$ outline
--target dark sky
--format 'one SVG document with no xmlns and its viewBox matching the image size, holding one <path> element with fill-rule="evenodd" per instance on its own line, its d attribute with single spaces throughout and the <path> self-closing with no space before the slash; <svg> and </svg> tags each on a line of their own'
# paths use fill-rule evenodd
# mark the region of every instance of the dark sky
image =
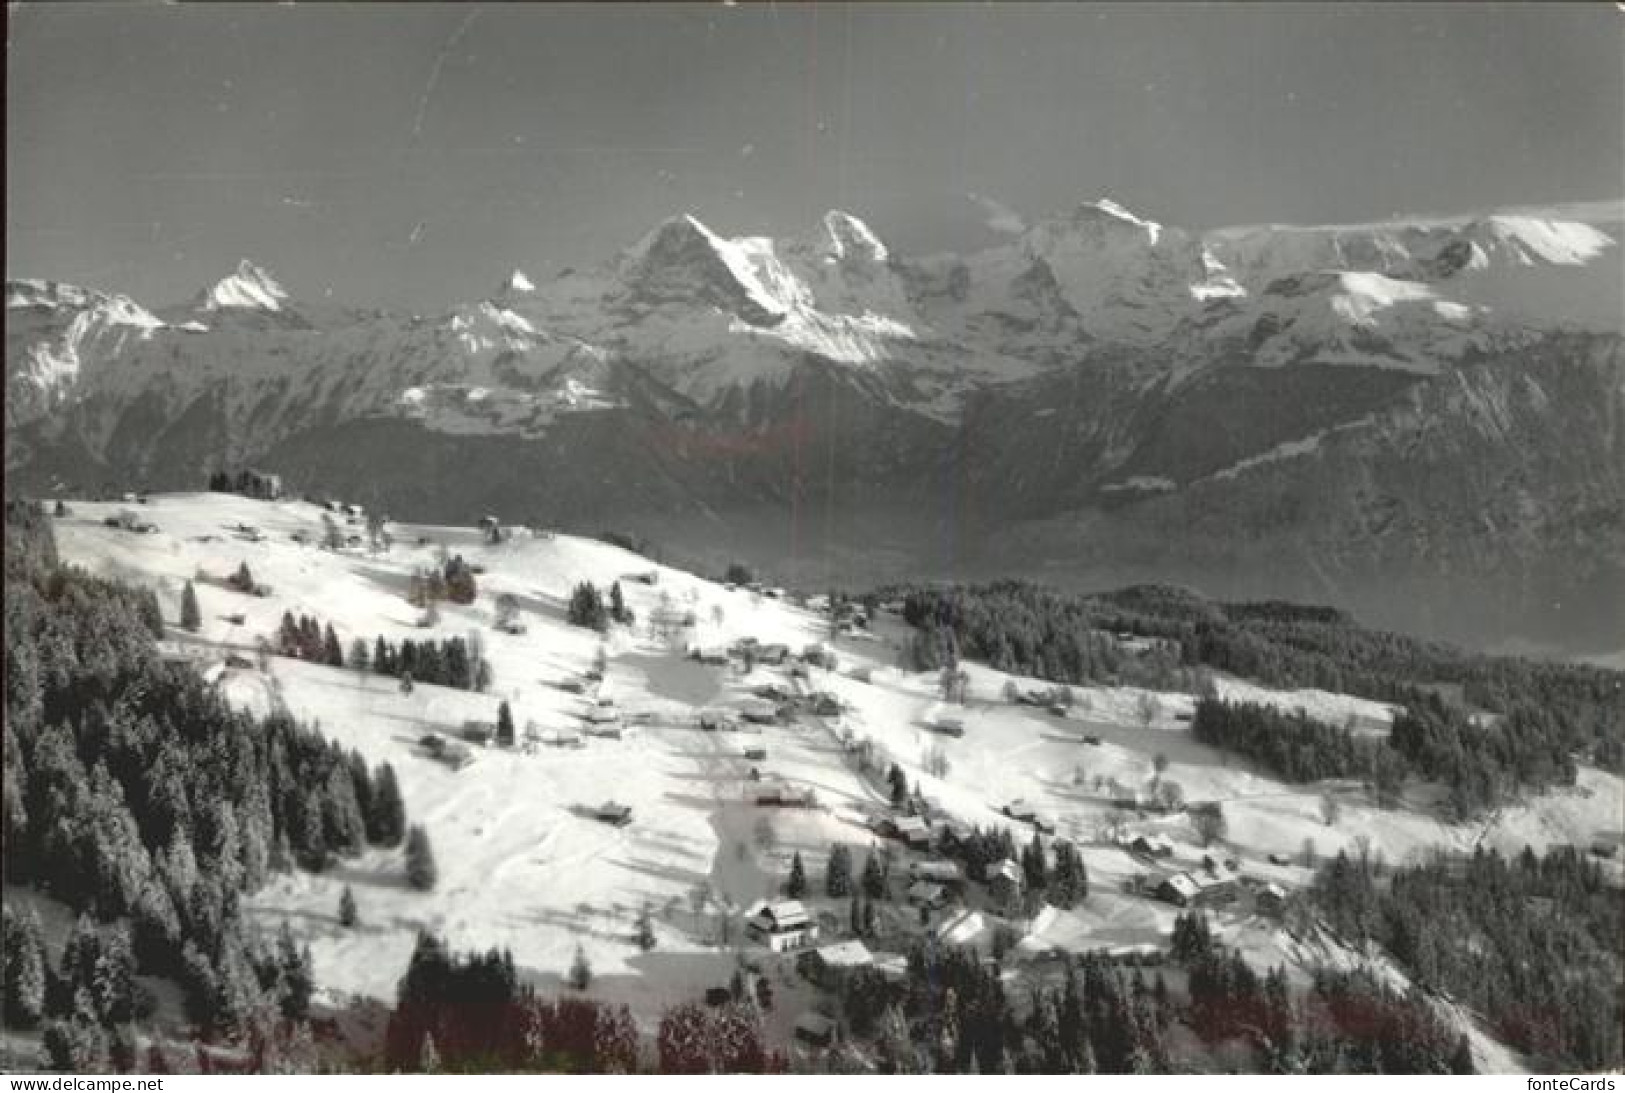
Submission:
<svg viewBox="0 0 1625 1093">
<path fill-rule="evenodd" d="M 1259 221 L 1322 222 L 1620 196 L 1625 190 L 1625 16 L 1616 4 L 811 5 L 723 4 L 624 7 L 371 5 L 11 5 L 7 100 L 7 274 L 53 277 L 131 293 L 153 306 L 185 299 L 247 255 L 274 270 L 297 296 L 430 308 L 485 295 L 515 265 L 538 277 L 613 254 L 667 215 L 690 210 L 724 233 L 803 233 L 831 206 L 859 213 L 897 250 L 928 252 L 987 235 L 992 202 L 1028 219 L 1106 194 L 1146 216 L 1195 228 Z"/>
</svg>

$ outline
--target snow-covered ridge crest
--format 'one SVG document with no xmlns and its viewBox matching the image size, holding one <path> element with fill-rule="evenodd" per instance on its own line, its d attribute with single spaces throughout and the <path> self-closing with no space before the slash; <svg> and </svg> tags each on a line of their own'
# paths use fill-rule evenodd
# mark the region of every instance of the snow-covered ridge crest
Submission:
<svg viewBox="0 0 1625 1093">
<path fill-rule="evenodd" d="M 1081 206 L 1074 218 L 1088 210 L 1093 210 L 1142 229 L 1145 233 L 1150 244 L 1155 245 L 1162 234 L 1162 224 L 1141 218 L 1119 203 L 1109 198 L 1101 198 L 1093 202 Z"/>
<path fill-rule="evenodd" d="M 1029 249 L 1039 251 L 1050 249 L 1065 240 L 1075 245 L 1084 242 L 1093 247 L 1124 248 L 1132 250 L 1154 249 L 1173 241 L 1169 236 L 1184 236 L 1180 231 L 1167 231 L 1162 224 L 1137 215 L 1122 204 L 1108 197 L 1081 203 L 1068 213 L 1047 217 L 1036 222 L 1023 234 Z"/>
<path fill-rule="evenodd" d="M 106 326 L 127 326 L 149 331 L 166 327 L 165 323 L 129 297 L 121 294 L 109 294 L 65 283 L 36 280 L 7 281 L 6 304 L 7 309 L 42 308 L 50 310 L 67 309 L 83 309 L 90 317 L 88 321 Z"/>
<path fill-rule="evenodd" d="M 1224 228 L 1206 233 L 1205 240 L 1226 263 L 1245 278 L 1268 279 L 1286 272 L 1320 269 L 1364 271 L 1432 281 L 1488 271 L 1525 271 L 1544 267 L 1572 271 L 1602 267 L 1598 260 L 1619 242 L 1609 231 L 1618 231 L 1619 221 L 1605 220 L 1601 225 L 1565 216 L 1560 210 L 1528 210 L 1449 218 L 1416 218 L 1366 224 L 1303 226 L 1277 224 Z"/>
<path fill-rule="evenodd" d="M 240 261 L 236 271 L 205 291 L 202 306 L 211 311 L 232 308 L 277 312 L 282 310 L 282 303 L 289 297 L 279 282 L 269 273 L 245 258 Z"/>
<path fill-rule="evenodd" d="M 1612 237 L 1590 224 L 1524 215 L 1497 214 L 1469 224 L 1463 234 L 1473 240 L 1474 244 L 1493 255 L 1496 250 L 1505 250 L 1512 261 L 1522 265 L 1542 263 L 1570 266 L 1586 264 L 1609 248 L 1618 245 Z"/>
<path fill-rule="evenodd" d="M 73 284 L 37 279 L 14 279 L 6 282 L 6 308 L 11 309 L 36 307 L 49 309 L 90 306 L 100 294 Z"/>
</svg>

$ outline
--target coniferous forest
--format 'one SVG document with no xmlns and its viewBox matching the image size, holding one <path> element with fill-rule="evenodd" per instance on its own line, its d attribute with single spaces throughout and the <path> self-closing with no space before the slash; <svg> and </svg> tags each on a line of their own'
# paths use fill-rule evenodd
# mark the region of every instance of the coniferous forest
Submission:
<svg viewBox="0 0 1625 1093">
<path fill-rule="evenodd" d="M 1386 876 L 1371 859 L 1340 854 L 1321 869 L 1313 889 L 1313 901 L 1332 928 L 1348 939 L 1375 941 L 1391 954 L 1419 987 L 1448 994 L 1483 1013 L 1497 1037 L 1559 1069 L 1610 1070 L 1625 1064 L 1621 1038 L 1625 1026 L 1620 939 L 1625 936 L 1625 912 L 1617 886 L 1606 883 L 1599 865 L 1572 848 L 1559 847 L 1540 857 L 1528 850 L 1512 859 L 1481 849 L 1465 859 L 1441 855 L 1426 863 L 1399 868 Z"/>
<path fill-rule="evenodd" d="M 902 598 L 904 619 L 915 629 L 914 666 L 929 670 L 968 657 L 1001 669 L 1067 684 L 1098 683 L 1175 686 L 1200 693 L 1203 670 L 1219 670 L 1277 688 L 1317 688 L 1402 705 L 1389 742 L 1408 770 L 1445 783 L 1461 816 L 1512 798 L 1523 791 L 1573 783 L 1576 757 L 1617 772 L 1625 761 L 1625 673 L 1596 667 L 1479 654 L 1399 634 L 1367 629 L 1340 610 L 1279 603 L 1221 604 L 1173 587 L 1141 586 L 1099 595 L 1072 594 L 1013 579 L 976 586 L 909 586 L 880 589 L 870 600 Z M 1348 775 L 1383 781 L 1397 773 L 1391 759 L 1356 741 L 1259 708 L 1227 711 L 1205 702 L 1197 715 L 1210 742 L 1235 747 L 1292 780 Z M 1115 634 L 1154 640 L 1147 652 L 1125 651 Z"/>
<path fill-rule="evenodd" d="M 491 683 L 492 671 L 478 643 L 456 636 L 438 641 L 405 639 L 397 643 L 380 636 L 369 645 L 363 638 L 353 640 L 347 653 L 330 624 L 324 625 L 312 616 L 285 612 L 273 645 L 277 654 L 331 667 L 347 667 L 362 673 L 370 671 L 385 676 L 465 690 L 484 690 Z"/>
<path fill-rule="evenodd" d="M 187 1015 L 200 1039 L 234 1043 L 268 1069 L 268 1055 L 309 1039 L 305 1021 L 314 980 L 308 954 L 285 934 L 266 938 L 244 921 L 240 900 L 278 870 L 322 868 L 369 845 L 398 843 L 405 826 L 404 806 L 389 768 L 375 769 L 282 716 L 256 721 L 230 708 L 187 666 L 165 664 L 155 643 L 163 624 L 153 595 L 59 567 L 47 520 L 26 505 L 7 505 L 5 546 L 6 730 L 4 737 L 5 872 L 8 883 L 28 880 L 81 918 L 62 949 L 50 951 L 32 914 L 8 912 L 5 925 L 8 1023 L 42 1026 L 51 1063 L 79 1071 L 134 1067 L 135 1029 L 153 1004 L 137 977 L 157 977 L 180 985 Z"/>
<path fill-rule="evenodd" d="M 1161 969 L 1128 968 L 1099 952 L 1063 959 L 1045 987 L 1011 992 L 994 969 L 964 950 L 927 943 L 912 947 L 901 982 L 869 969 L 825 970 L 818 981 L 838 999 L 845 1034 L 863 1043 L 879 1073 L 1079 1074 L 1176 1072 L 1188 1068 L 1193 1036 L 1203 1051 L 1269 1073 L 1472 1073 L 1474 1064 L 1464 1038 L 1447 1024 L 1422 992 L 1398 993 L 1366 973 L 1318 971 L 1308 990 L 1292 990 L 1280 968 L 1261 974 L 1213 938 L 1198 911 L 1177 917 L 1172 958 L 1189 986 L 1176 992 Z M 761 1025 L 772 998 L 740 988 L 719 1008 L 679 1002 L 662 1013 L 652 1055 L 639 1052 L 637 1033 L 627 1008 L 576 997 L 545 998 L 521 982 L 508 952 L 455 953 L 438 936 L 419 936 L 388 1024 L 383 1069 L 408 1072 L 775 1073 L 788 1069 L 789 1060 L 765 1047 Z"/>
</svg>

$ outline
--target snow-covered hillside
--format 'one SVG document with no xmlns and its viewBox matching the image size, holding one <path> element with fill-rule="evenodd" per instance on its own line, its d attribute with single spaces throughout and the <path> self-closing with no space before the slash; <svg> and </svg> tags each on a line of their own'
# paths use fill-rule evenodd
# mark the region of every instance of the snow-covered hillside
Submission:
<svg viewBox="0 0 1625 1093">
<path fill-rule="evenodd" d="M 967 824 L 1023 827 L 1002 812 L 1021 798 L 1082 849 L 1092 893 L 1077 915 L 1091 945 L 1164 943 L 1175 909 L 1124 886 L 1198 863 L 1203 852 L 1186 815 L 1126 813 L 1113 802 L 1172 780 L 1189 800 L 1222 801 L 1242 873 L 1289 887 L 1305 883 L 1304 846 L 1331 854 L 1364 838 L 1395 862 L 1429 848 L 1585 841 L 1616 820 L 1625 803 L 1620 778 L 1587 769 L 1578 787 L 1499 814 L 1488 826 L 1447 826 L 1422 809 L 1376 810 L 1356 786 L 1288 786 L 1190 738 L 1190 696 L 1083 687 L 1066 717 L 1004 700 L 1005 675 L 971 664 L 966 706 L 944 708 L 935 676 L 898 667 L 907 634 L 900 620 L 881 614 L 869 630 L 831 637 L 828 617 L 785 600 L 711 582 L 604 543 L 522 528 L 494 546 L 475 528 L 393 525 L 391 550 L 321 549 L 324 509 L 306 502 L 261 502 L 219 494 L 157 495 L 139 513 L 158 529 L 143 535 L 103 524 L 126 505 L 74 501 L 55 529 L 64 561 L 157 589 L 167 618 L 176 619 L 184 582 L 195 581 L 203 621 L 196 635 L 172 629 L 169 647 L 197 661 L 233 701 L 262 712 L 281 707 L 399 774 L 410 820 L 427 826 L 441 874 L 435 890 L 421 894 L 404 885 L 399 851 L 372 850 L 321 875 L 282 876 L 250 900 L 249 913 L 271 929 L 286 921 L 312 948 L 323 990 L 390 998 L 419 928 L 441 931 L 455 948 L 508 946 L 526 979 L 554 988 L 580 945 L 595 970 L 593 996 L 629 1002 L 641 1020 L 728 979 L 741 944 L 740 912 L 777 891 L 797 851 L 814 881 L 808 902 L 838 934 L 847 905 L 823 897 L 819 882 L 830 845 L 888 846 L 900 875 L 916 857 L 866 824 L 886 799 L 880 779 L 860 773 L 853 749 L 867 740 L 881 768 L 895 760 L 945 816 Z M 407 693 L 389 678 L 276 657 L 255 667 L 258 640 L 274 637 L 284 611 L 332 625 L 341 642 L 477 636 L 495 672 L 486 694 L 420 684 Z M 446 551 L 480 567 L 474 604 L 442 605 L 439 623 L 425 630 L 404 598 L 410 576 Z M 1225 679 L 1225 693 L 1380 733 L 1391 714 L 1382 705 L 1322 692 L 1279 693 Z M 766 687 L 838 699 L 840 714 L 799 713 L 749 732 L 701 730 L 702 709 L 742 714 Z M 521 747 L 475 747 L 472 764 L 454 770 L 419 743 L 432 731 L 456 737 L 466 721 L 494 722 L 499 700 L 511 703 Z M 1215 912 L 1216 928 L 1262 962 L 1296 965 L 1310 955 L 1249 905 Z M 564 605 L 579 581 L 619 585 L 638 622 L 599 634 L 567 624 Z M 704 664 L 685 655 L 685 647 L 721 648 L 747 637 L 800 652 L 829 642 L 834 664 Z M 815 809 L 772 808 L 753 803 L 761 785 L 780 782 L 814 791 Z M 1176 853 L 1155 866 L 1121 848 L 1121 835 L 1166 833 Z M 581 736 L 593 708 L 617 710 L 620 738 Z M 519 605 L 525 633 L 494 629 L 496 599 L 507 594 Z M 247 596 L 216 582 L 245 563 L 268 594 Z M 627 827 L 604 825 L 591 812 L 610 798 L 632 808 Z M 633 922 L 647 908 L 659 943 L 648 952 L 632 944 Z M 336 909 L 344 886 L 354 889 L 361 925 L 341 928 Z M 874 945 L 901 951 L 908 941 L 905 915 Z M 784 1003 L 772 1018 L 781 1039 L 800 1007 Z M 788 974 L 774 984 L 787 1002 L 808 988 Z M 601 652 L 606 666 L 601 688 L 583 681 Z M 1329 793 L 1343 803 L 1329 826 L 1321 801 Z M 961 737 L 934 732 L 948 718 L 964 723 Z M 765 748 L 765 759 L 745 759 L 746 746 Z"/>
</svg>

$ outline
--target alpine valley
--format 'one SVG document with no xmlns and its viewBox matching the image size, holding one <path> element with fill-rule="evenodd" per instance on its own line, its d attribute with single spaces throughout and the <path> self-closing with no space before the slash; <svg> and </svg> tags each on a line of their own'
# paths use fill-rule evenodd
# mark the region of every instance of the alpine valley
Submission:
<svg viewBox="0 0 1625 1093">
<path fill-rule="evenodd" d="M 1345 226 L 1249 226 L 1197 233 L 1161 225 L 1101 199 L 968 254 L 905 256 L 852 214 L 831 212 L 799 238 L 726 237 L 689 215 L 672 218 L 602 265 L 535 282 L 516 270 L 485 299 L 426 316 L 308 302 L 249 261 L 186 304 L 162 309 L 90 288 L 33 279 L 6 283 L 6 460 L 8 493 L 199 489 L 211 469 L 253 465 L 280 472 L 291 488 L 332 491 L 423 520 L 465 524 L 485 513 L 563 529 L 620 531 L 650 540 L 667 560 L 715 568 L 734 557 L 757 562 L 786 582 L 871 584 L 894 577 L 1026 575 L 1081 588 L 1150 580 L 1191 584 L 1217 596 L 1303 599 L 1351 608 L 1365 621 L 1488 646 L 1560 646 L 1569 653 L 1618 649 L 1625 610 L 1625 375 L 1620 204 L 1577 205 Z"/>
</svg>

